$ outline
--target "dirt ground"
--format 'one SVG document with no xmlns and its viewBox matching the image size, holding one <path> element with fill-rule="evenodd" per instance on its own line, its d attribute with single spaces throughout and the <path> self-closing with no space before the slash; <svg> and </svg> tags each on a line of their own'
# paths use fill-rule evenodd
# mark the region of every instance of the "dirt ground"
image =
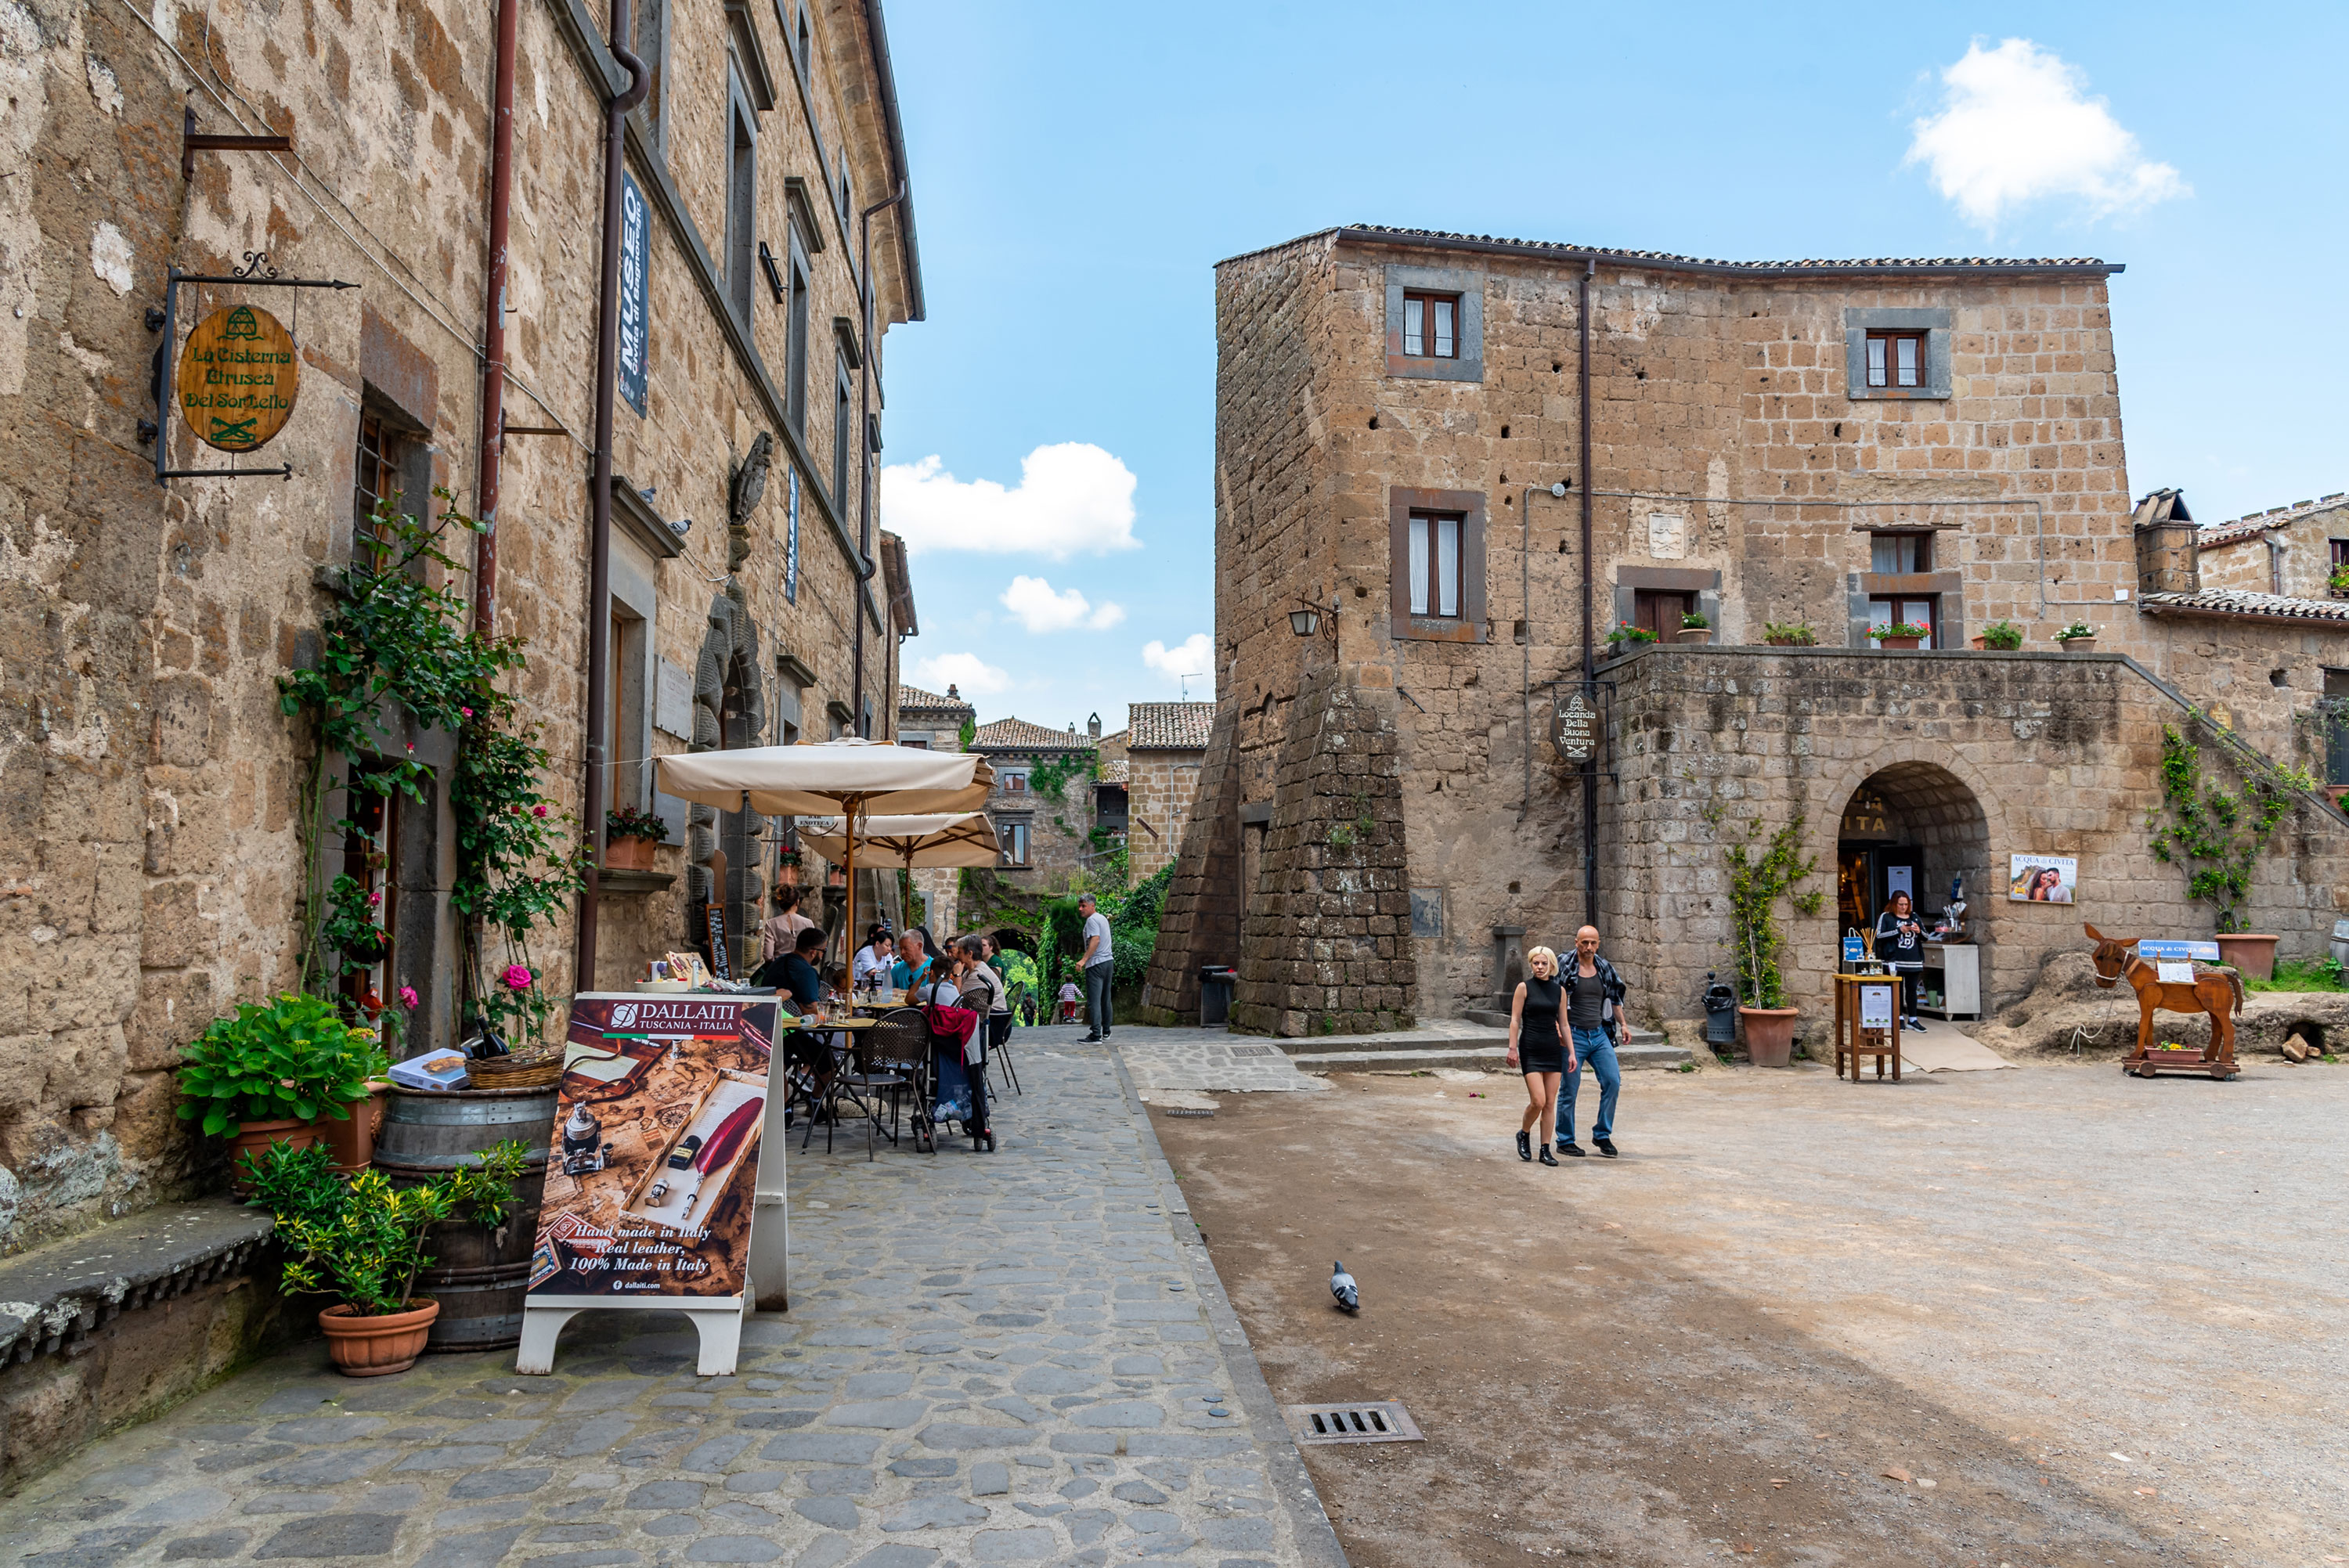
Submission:
<svg viewBox="0 0 2349 1568">
<path fill-rule="evenodd" d="M 2305 1564 L 2349 1563 L 2345 1247 L 2338 1220 L 2349 1068 L 2270 1061 L 2225 1085 L 2197 1078 L 2127 1079 L 2110 1064 L 2054 1064 L 1849 1086 L 1821 1067 L 1630 1075 L 1617 1121 L 1621 1160 L 1523 1165 L 1511 1147 L 1522 1088 L 1509 1077 L 1335 1077 L 1332 1094 L 1222 1096 L 1215 1118 L 1153 1119 L 1279 1401 L 1401 1398 L 1428 1436 L 1424 1444 L 1306 1449 L 1307 1462 L 1356 1568 L 1570 1562 L 1664 1565 L 1720 1560 L 1810 1565 Z M 1340 1257 L 1362 1284 L 1360 1317 L 1333 1310 L 1325 1281 Z"/>
</svg>

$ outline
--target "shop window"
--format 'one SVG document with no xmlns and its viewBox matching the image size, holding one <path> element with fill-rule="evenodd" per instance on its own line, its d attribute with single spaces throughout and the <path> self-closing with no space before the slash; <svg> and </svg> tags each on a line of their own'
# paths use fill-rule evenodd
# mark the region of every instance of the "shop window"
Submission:
<svg viewBox="0 0 2349 1568">
<path fill-rule="evenodd" d="M 1900 331 L 1870 331 L 1866 335 L 1867 385 L 1871 387 L 1920 388 L 1926 385 L 1927 336 L 1924 332 Z"/>
<path fill-rule="evenodd" d="M 1935 648 L 1939 619 L 1937 595 L 1913 596 L 1872 597 L 1869 601 L 1869 624 L 1872 631 L 1896 624 L 1905 624 L 1926 628 L 1927 634 L 1920 645 L 1920 648 Z"/>
<path fill-rule="evenodd" d="M 1878 532 L 1871 536 L 1871 573 L 1877 574 L 1912 574 L 1931 572 L 1933 568 L 1933 537 L 1930 533 Z"/>
<path fill-rule="evenodd" d="M 362 556 L 371 555 L 389 543 L 378 528 L 377 514 L 380 503 L 396 499 L 400 490 L 398 476 L 403 441 L 399 432 L 378 415 L 361 413 L 355 466 L 354 525 L 356 547 Z"/>
<path fill-rule="evenodd" d="M 1458 294 L 1408 291 L 1403 294 L 1403 353 L 1406 356 L 1455 359 L 1459 356 L 1458 320 L 1460 302 Z"/>
</svg>

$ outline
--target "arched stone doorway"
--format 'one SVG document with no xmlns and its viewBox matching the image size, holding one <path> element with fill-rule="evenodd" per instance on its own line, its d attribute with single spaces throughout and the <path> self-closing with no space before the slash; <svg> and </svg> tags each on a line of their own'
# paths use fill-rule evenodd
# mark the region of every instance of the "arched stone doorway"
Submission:
<svg viewBox="0 0 2349 1568">
<path fill-rule="evenodd" d="M 1954 879 L 1963 879 L 1969 931 L 1980 933 L 1992 886 L 1990 825 L 1982 805 L 1971 789 L 1948 768 L 1919 758 L 1891 762 L 1863 779 L 1842 804 L 1836 849 L 1836 917 L 1838 929 L 1868 929 L 1894 890 L 1905 887 L 1929 925 L 1942 917 Z"/>
</svg>

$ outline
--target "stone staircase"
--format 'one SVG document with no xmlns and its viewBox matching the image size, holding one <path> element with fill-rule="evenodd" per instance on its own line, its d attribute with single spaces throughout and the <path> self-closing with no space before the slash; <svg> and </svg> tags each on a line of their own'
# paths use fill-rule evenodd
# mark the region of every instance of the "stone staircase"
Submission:
<svg viewBox="0 0 2349 1568">
<path fill-rule="evenodd" d="M 1290 1056 L 1299 1070 L 1318 1073 L 1353 1071 L 1410 1071 L 1448 1068 L 1500 1072 L 1506 1071 L 1507 1017 L 1502 1014 L 1472 1010 L 1462 1018 L 1424 1020 L 1413 1030 L 1381 1035 L 1267 1039 Z M 1618 1047 L 1618 1061 L 1624 1069 L 1677 1068 L 1692 1060 L 1689 1050 L 1668 1044 L 1661 1031 L 1634 1029 L 1629 1046 Z"/>
</svg>

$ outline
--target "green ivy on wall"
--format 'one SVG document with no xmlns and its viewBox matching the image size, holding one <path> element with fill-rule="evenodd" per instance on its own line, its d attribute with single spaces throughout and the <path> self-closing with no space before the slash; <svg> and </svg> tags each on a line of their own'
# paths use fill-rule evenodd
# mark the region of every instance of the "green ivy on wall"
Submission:
<svg viewBox="0 0 2349 1568">
<path fill-rule="evenodd" d="M 2188 735 L 2167 724 L 2162 730 L 2161 784 L 2164 806 L 2148 811 L 2146 822 L 2155 857 L 2185 869 L 2190 895 L 2213 906 L 2220 933 L 2240 931 L 2240 906 L 2250 895 L 2253 868 L 2277 828 L 2318 785 L 2312 776 L 2300 770 L 2278 767 L 2255 755 L 2237 750 L 2230 755 L 2242 782 L 2240 793 L 2232 793 L 2209 781 L 2203 772 L 2199 748 Z M 2198 714 L 2190 724 L 2209 724 Z"/>
</svg>

